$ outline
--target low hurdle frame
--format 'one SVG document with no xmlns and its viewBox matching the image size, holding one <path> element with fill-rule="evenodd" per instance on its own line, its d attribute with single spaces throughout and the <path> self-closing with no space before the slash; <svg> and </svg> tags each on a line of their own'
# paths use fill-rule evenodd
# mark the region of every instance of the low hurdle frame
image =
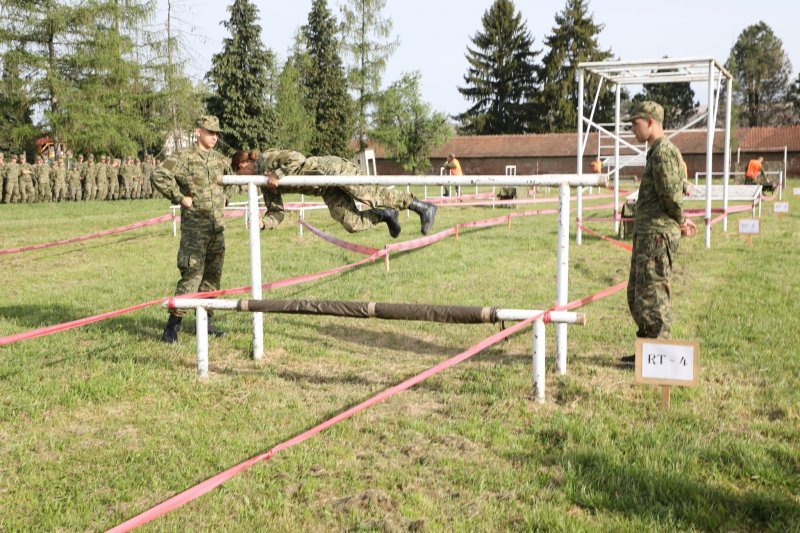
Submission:
<svg viewBox="0 0 800 533">
<path fill-rule="evenodd" d="M 367 185 L 398 186 L 549 186 L 559 186 L 559 218 L 557 260 L 556 307 L 568 304 L 568 287 L 570 187 L 608 187 L 607 176 L 599 174 L 551 174 L 547 175 L 505 175 L 419 176 L 397 175 L 375 176 L 286 176 L 280 179 L 281 188 L 320 186 Z M 218 177 L 218 182 L 223 185 L 248 185 L 248 220 L 259 220 L 259 187 L 266 186 L 268 178 L 264 176 L 227 175 Z M 253 299 L 260 300 L 262 296 L 262 285 L 260 229 L 258 224 L 249 224 L 251 277 L 251 292 Z M 561 374 L 565 374 L 567 365 L 567 324 L 558 324 L 556 328 L 556 367 Z M 263 334 L 263 313 L 253 312 L 253 359 L 260 360 L 263 356 L 264 345 Z"/>
</svg>

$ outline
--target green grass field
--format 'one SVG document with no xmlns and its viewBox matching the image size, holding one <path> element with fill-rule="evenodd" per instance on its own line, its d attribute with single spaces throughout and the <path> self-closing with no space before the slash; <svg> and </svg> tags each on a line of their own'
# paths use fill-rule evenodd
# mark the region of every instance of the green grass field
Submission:
<svg viewBox="0 0 800 533">
<path fill-rule="evenodd" d="M 585 307 L 588 325 L 570 327 L 568 374 L 559 376 L 553 365 L 554 326 L 548 326 L 547 403 L 532 400 L 530 329 L 252 468 L 216 490 L 150 523 L 145 529 L 175 531 L 407 531 L 587 530 L 592 531 L 800 531 L 800 284 L 800 198 L 791 196 L 794 179 L 785 193 L 792 212 L 780 220 L 765 203 L 761 233 L 750 246 L 736 234 L 736 216 L 727 235 L 715 225 L 711 250 L 705 248 L 703 235 L 681 242 L 673 281 L 674 338 L 700 342 L 700 386 L 673 389 L 671 410 L 660 410 L 660 388 L 635 384 L 632 369 L 618 365 L 618 357 L 633 352 L 635 327 L 628 313 L 624 291 Z M 0 530 L 82 531 L 107 529 L 244 460 L 257 455 L 389 387 L 459 353 L 497 331 L 499 327 L 280 315 L 265 316 L 265 358 L 258 363 L 250 360 L 250 315 L 218 313 L 217 320 L 230 334 L 210 341 L 210 378 L 196 378 L 194 317 L 187 318 L 177 347 L 158 342 L 166 313 L 156 306 L 66 332 L 0 347 Z M 461 231 L 460 238 L 392 256 L 390 273 L 380 261 L 330 278 L 266 293 L 266 297 L 359 300 L 545 308 L 554 303 L 557 221 L 555 215 L 514 219 L 513 226 Z M 110 311 L 171 295 L 177 278 L 175 259 L 178 242 L 165 223 L 126 233 L 38 251 L 0 256 L 0 337 Z M 0 249 L 42 243 L 117 227 L 167 213 L 167 200 L 0 206 Z M 333 268 L 362 258 L 307 233 L 303 239 L 288 218 L 278 230 L 261 234 L 264 282 Z M 627 280 L 629 253 L 587 235 L 579 248 L 571 241 L 570 300 Z M 241 219 L 229 219 L 223 288 L 249 286 L 248 235 Z M 308 222 L 343 239 L 379 248 L 390 240 L 384 228 L 349 236 L 321 210 L 308 214 Z M 435 230 L 508 212 L 502 208 L 441 208 Z M 402 215 L 404 240 L 419 236 L 418 217 Z M 592 228 L 610 235 L 611 224 L 590 224 Z"/>
</svg>

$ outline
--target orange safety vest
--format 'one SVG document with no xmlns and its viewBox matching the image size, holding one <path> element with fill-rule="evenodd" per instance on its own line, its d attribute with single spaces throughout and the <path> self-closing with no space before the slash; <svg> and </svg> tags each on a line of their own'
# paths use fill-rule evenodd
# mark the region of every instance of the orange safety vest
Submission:
<svg viewBox="0 0 800 533">
<path fill-rule="evenodd" d="M 459 161 L 455 158 L 453 158 L 452 162 L 455 166 L 456 167 L 450 169 L 450 175 L 456 175 L 458 176 L 463 175 L 462 169 Z"/>
<path fill-rule="evenodd" d="M 754 159 L 749 161 L 747 169 L 744 175 L 748 178 L 754 178 L 758 177 L 761 171 L 762 167 L 762 162 L 757 159 Z"/>
</svg>

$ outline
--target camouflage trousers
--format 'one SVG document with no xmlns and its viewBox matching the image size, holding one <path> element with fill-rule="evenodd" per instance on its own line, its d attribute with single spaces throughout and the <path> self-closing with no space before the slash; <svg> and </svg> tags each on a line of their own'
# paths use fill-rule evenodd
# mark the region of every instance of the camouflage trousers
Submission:
<svg viewBox="0 0 800 533">
<path fill-rule="evenodd" d="M 39 189 L 38 194 L 39 200 L 44 202 L 48 202 L 52 200 L 52 188 L 49 180 L 44 180 L 40 179 L 38 186 Z"/>
<path fill-rule="evenodd" d="M 373 210 L 359 210 L 356 204 L 357 201 L 367 205 L 371 208 L 384 207 L 399 209 L 407 209 L 413 201 L 413 195 L 407 192 L 378 186 L 366 185 L 362 186 L 353 186 L 331 187 L 325 189 L 322 196 L 332 218 L 341 224 L 344 229 L 350 233 L 360 232 L 369 229 L 382 220 L 381 216 Z"/>
<path fill-rule="evenodd" d="M 37 201 L 37 192 L 34 186 L 32 179 L 29 177 L 19 177 L 19 187 L 20 201 L 24 203 L 32 203 Z"/>
<path fill-rule="evenodd" d="M 7 177 L 3 179 L 4 183 L 4 188 L 5 192 L 3 198 L 3 202 L 8 204 L 9 203 L 16 202 L 19 194 L 19 183 L 18 178 L 12 179 Z"/>
<path fill-rule="evenodd" d="M 181 240 L 177 256 L 177 266 L 181 275 L 176 287 L 175 295 L 198 292 L 215 291 L 220 289 L 224 259 L 225 245 L 224 231 L 220 229 L 212 229 L 182 222 L 181 227 Z M 186 310 L 176 310 L 171 313 L 177 316 L 182 316 L 186 315 Z M 209 316 L 214 313 L 209 309 Z"/>
<path fill-rule="evenodd" d="M 638 327 L 637 337 L 671 339 L 670 329 L 672 318 L 670 300 L 672 269 L 673 259 L 678 247 L 680 236 L 678 232 L 652 234 L 635 234 L 627 293 L 628 306 L 632 316 Z"/>
<path fill-rule="evenodd" d="M 58 179 L 54 181 L 52 199 L 57 202 L 68 200 L 67 195 L 68 191 L 66 181 Z"/>
</svg>

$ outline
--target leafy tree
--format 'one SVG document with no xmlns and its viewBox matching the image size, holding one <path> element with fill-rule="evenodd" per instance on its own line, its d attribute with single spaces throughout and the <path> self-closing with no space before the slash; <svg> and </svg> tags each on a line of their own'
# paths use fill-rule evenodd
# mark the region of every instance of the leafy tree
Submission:
<svg viewBox="0 0 800 533">
<path fill-rule="evenodd" d="M 284 149 L 290 149 L 305 153 L 309 149 L 314 133 L 314 121 L 304 104 L 305 100 L 304 89 L 300 82 L 300 73 L 293 60 L 291 59 L 286 62 L 278 79 L 276 94 L 276 103 L 275 108 L 276 114 L 279 118 L 276 131 L 276 147 Z"/>
<path fill-rule="evenodd" d="M 26 147 L 26 142 L 32 139 L 37 132 L 32 120 L 32 100 L 25 82 L 21 75 L 19 61 L 19 52 L 15 50 L 7 50 L 2 56 L 2 75 L 0 79 L 0 149 L 5 150 L 12 149 L 16 151 Z"/>
<path fill-rule="evenodd" d="M 791 85 L 789 89 L 788 96 L 788 101 L 792 108 L 793 120 L 796 124 L 800 119 L 800 73 L 797 78 Z"/>
<path fill-rule="evenodd" d="M 232 36 L 224 40 L 222 52 L 212 55 L 212 68 L 206 75 L 206 80 L 211 84 L 212 93 L 207 100 L 208 111 L 220 119 L 225 142 L 233 148 L 249 149 L 274 145 L 276 117 L 272 103 L 272 75 L 274 67 L 274 54 L 263 47 L 261 39 L 261 27 L 254 22 L 258 19 L 258 10 L 250 0 L 235 0 L 229 8 L 230 19 L 222 23 Z"/>
<path fill-rule="evenodd" d="M 540 99 L 535 106 L 537 121 L 534 125 L 537 132 L 558 132 L 575 131 L 577 124 L 577 105 L 579 97 L 576 76 L 578 63 L 582 62 L 607 60 L 612 57 L 611 51 L 601 49 L 597 37 L 604 27 L 596 23 L 588 12 L 588 0 L 567 0 L 564 10 L 555 16 L 556 25 L 545 41 L 547 51 L 543 59 L 539 74 L 539 80 L 543 85 Z M 612 121 L 615 98 L 612 86 L 601 94 L 595 121 L 604 122 Z M 597 88 L 598 80 L 593 77 L 587 80 L 586 87 L 587 94 L 594 94 Z"/>
<path fill-rule="evenodd" d="M 361 150 L 366 148 L 367 132 L 370 126 L 372 110 L 380 93 L 381 78 L 389 58 L 399 44 L 398 38 L 388 42 L 392 29 L 392 20 L 380 17 L 387 0 L 350 0 L 342 8 L 343 49 L 351 61 L 347 72 L 349 88 L 356 93 L 355 103 L 357 122 L 356 136 Z"/>
<path fill-rule="evenodd" d="M 431 170 L 430 155 L 434 149 L 448 140 L 453 133 L 444 114 L 432 111 L 429 105 L 421 100 L 419 89 L 420 74 L 416 72 L 412 74 L 404 74 L 400 81 L 393 83 L 385 92 L 379 102 L 376 117 L 376 128 L 372 134 L 372 138 L 386 148 L 392 158 L 401 165 L 404 170 L 417 174 L 422 174 Z"/>
<path fill-rule="evenodd" d="M 792 68 L 790 60 L 783 50 L 782 42 L 768 25 L 762 21 L 743 29 L 731 51 L 726 66 L 734 77 L 734 101 L 739 108 L 741 125 L 752 127 L 781 124 L 788 121 L 786 99 Z"/>
<path fill-rule="evenodd" d="M 468 47 L 466 57 L 470 65 L 464 78 L 467 87 L 458 87 L 459 92 L 474 104 L 469 110 L 457 117 L 463 124 L 462 131 L 471 134 L 511 134 L 529 131 L 529 107 L 526 103 L 535 97 L 538 92 L 535 59 L 539 52 L 533 50 L 533 39 L 524 21 L 511 0 L 496 0 L 482 17 L 483 32 L 479 32 L 471 38 L 474 47 Z"/>
<path fill-rule="evenodd" d="M 315 130 L 309 148 L 309 153 L 313 155 L 329 155 L 349 156 L 351 152 L 349 145 L 354 128 L 354 121 L 352 101 L 347 91 L 347 84 L 342 60 L 339 54 L 340 43 L 337 37 L 337 23 L 327 6 L 326 0 L 314 0 L 308 19 L 308 23 L 301 28 L 302 38 L 306 48 L 304 52 L 308 59 L 299 64 L 302 84 L 305 89 L 307 103 L 306 107 L 314 118 Z"/>
<path fill-rule="evenodd" d="M 696 113 L 699 103 L 694 100 L 695 94 L 688 82 L 674 83 L 644 84 L 642 93 L 635 95 L 632 100 L 636 102 L 646 100 L 652 100 L 662 105 L 665 113 L 664 124 L 665 128 L 675 128 L 684 125 Z M 658 72 L 674 72 L 674 69 L 659 69 Z"/>
</svg>

